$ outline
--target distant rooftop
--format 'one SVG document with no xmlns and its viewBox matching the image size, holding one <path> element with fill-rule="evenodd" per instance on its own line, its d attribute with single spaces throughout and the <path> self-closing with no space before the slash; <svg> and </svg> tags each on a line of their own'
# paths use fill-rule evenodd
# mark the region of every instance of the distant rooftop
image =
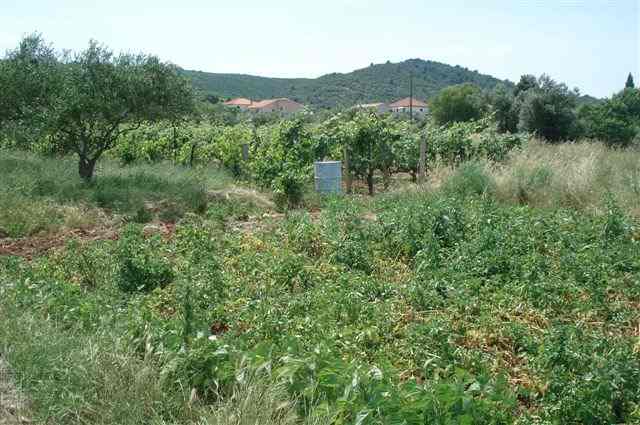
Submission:
<svg viewBox="0 0 640 425">
<path fill-rule="evenodd" d="M 224 102 L 225 105 L 232 106 L 249 106 L 253 104 L 252 100 L 244 98 L 235 98 L 228 101 Z"/>
<path fill-rule="evenodd" d="M 377 102 L 379 103 L 360 104 L 355 105 L 356 107 L 363 108 L 373 108 L 378 107 L 382 105 L 386 105 L 386 104 L 382 102 Z"/>
<path fill-rule="evenodd" d="M 392 108 L 405 107 L 411 107 L 409 106 L 418 107 L 428 107 L 428 106 L 425 102 L 418 100 L 414 98 L 407 97 L 407 98 L 402 99 L 388 105 Z"/>
</svg>

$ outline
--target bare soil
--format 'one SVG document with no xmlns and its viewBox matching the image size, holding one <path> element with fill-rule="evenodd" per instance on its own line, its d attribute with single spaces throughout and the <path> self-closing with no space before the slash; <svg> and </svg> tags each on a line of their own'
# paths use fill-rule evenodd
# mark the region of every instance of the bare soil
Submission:
<svg viewBox="0 0 640 425">
<path fill-rule="evenodd" d="M 114 229 L 106 228 L 95 228 L 93 229 L 76 229 L 45 236 L 38 236 L 15 239 L 8 238 L 0 239 L 0 256 L 19 256 L 30 260 L 37 256 L 41 255 L 52 249 L 64 246 L 68 240 L 75 239 L 85 241 L 109 239 L 113 240 L 117 239 L 118 235 Z"/>
<path fill-rule="evenodd" d="M 100 227 L 88 229 L 78 229 L 68 230 L 51 235 L 30 237 L 14 239 L 10 238 L 0 239 L 0 256 L 18 256 L 30 260 L 38 256 L 43 255 L 51 250 L 63 247 L 70 240 L 75 239 L 81 242 L 88 242 L 100 240 L 117 240 L 119 237 L 119 229 L 116 227 Z M 175 231 L 175 224 L 160 222 L 148 224 L 145 228 L 145 233 L 149 234 L 158 233 L 168 237 L 172 235 Z"/>
</svg>

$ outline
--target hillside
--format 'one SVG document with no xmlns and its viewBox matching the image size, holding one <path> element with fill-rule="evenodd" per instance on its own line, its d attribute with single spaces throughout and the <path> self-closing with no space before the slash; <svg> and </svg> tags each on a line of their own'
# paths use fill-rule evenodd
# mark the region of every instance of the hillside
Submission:
<svg viewBox="0 0 640 425">
<path fill-rule="evenodd" d="M 349 106 L 358 103 L 381 101 L 389 102 L 409 95 L 410 73 L 414 73 L 414 97 L 421 99 L 430 99 L 446 86 L 467 82 L 472 82 L 483 88 L 491 88 L 502 81 L 494 77 L 458 66 L 453 66 L 437 62 L 418 59 L 413 59 L 398 63 L 373 64 L 368 67 L 344 74 L 338 73 L 329 74 L 313 79 L 295 78 L 272 78 L 238 74 L 220 74 L 185 70 L 184 73 L 192 79 L 196 87 L 206 93 L 226 97 L 245 97 L 256 99 L 279 97 L 288 97 L 306 104 L 322 107 Z"/>
</svg>

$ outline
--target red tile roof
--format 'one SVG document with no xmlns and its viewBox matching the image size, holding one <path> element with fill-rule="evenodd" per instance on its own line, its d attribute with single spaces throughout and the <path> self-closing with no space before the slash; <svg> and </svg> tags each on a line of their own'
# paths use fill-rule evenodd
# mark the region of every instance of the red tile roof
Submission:
<svg viewBox="0 0 640 425">
<path fill-rule="evenodd" d="M 407 98 L 399 100 L 389 105 L 389 107 L 394 108 L 403 107 L 407 107 L 407 108 L 411 106 L 411 102 L 413 107 L 428 107 L 428 105 L 424 102 L 418 100 L 414 98 L 412 101 L 410 97 L 407 97 Z"/>
<path fill-rule="evenodd" d="M 280 99 L 266 99 L 268 100 L 257 101 L 253 103 L 250 107 L 250 108 L 254 109 L 258 109 L 263 108 L 275 102 Z"/>
<path fill-rule="evenodd" d="M 228 101 L 224 102 L 225 105 L 232 106 L 249 106 L 253 104 L 253 103 L 250 99 L 242 98 L 236 98 Z"/>
<path fill-rule="evenodd" d="M 295 104 L 300 106 L 304 106 L 303 105 L 287 98 L 278 98 L 276 99 L 270 99 L 259 101 L 254 102 L 251 106 L 248 107 L 251 109 L 259 109 L 267 107 L 276 102 L 281 102 L 279 101 L 287 102 L 291 104 Z"/>
<path fill-rule="evenodd" d="M 377 103 L 361 104 L 354 105 L 357 107 L 364 108 L 371 108 L 378 107 L 383 105 L 386 106 L 386 104 L 381 102 Z"/>
</svg>

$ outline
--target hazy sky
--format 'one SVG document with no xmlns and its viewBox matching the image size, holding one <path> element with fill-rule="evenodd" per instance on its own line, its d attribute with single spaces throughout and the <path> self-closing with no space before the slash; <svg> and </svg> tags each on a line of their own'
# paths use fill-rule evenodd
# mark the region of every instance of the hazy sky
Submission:
<svg viewBox="0 0 640 425">
<path fill-rule="evenodd" d="M 608 96 L 622 87 L 630 71 L 640 84 L 639 0 L 474 1 L 448 0 L 433 1 L 419 0 L 322 0 L 313 2 L 301 0 L 261 0 L 209 1 L 117 0 L 100 1 L 78 0 L 0 0 L 0 51 L 14 47 L 23 34 L 38 31 L 57 48 L 82 49 L 91 37 L 116 50 L 152 53 L 188 69 L 285 77 L 316 77 L 329 72 L 348 72 L 375 63 L 420 58 L 461 65 L 480 72 L 516 81 L 522 73 L 545 74 L 595 96 Z"/>
</svg>

